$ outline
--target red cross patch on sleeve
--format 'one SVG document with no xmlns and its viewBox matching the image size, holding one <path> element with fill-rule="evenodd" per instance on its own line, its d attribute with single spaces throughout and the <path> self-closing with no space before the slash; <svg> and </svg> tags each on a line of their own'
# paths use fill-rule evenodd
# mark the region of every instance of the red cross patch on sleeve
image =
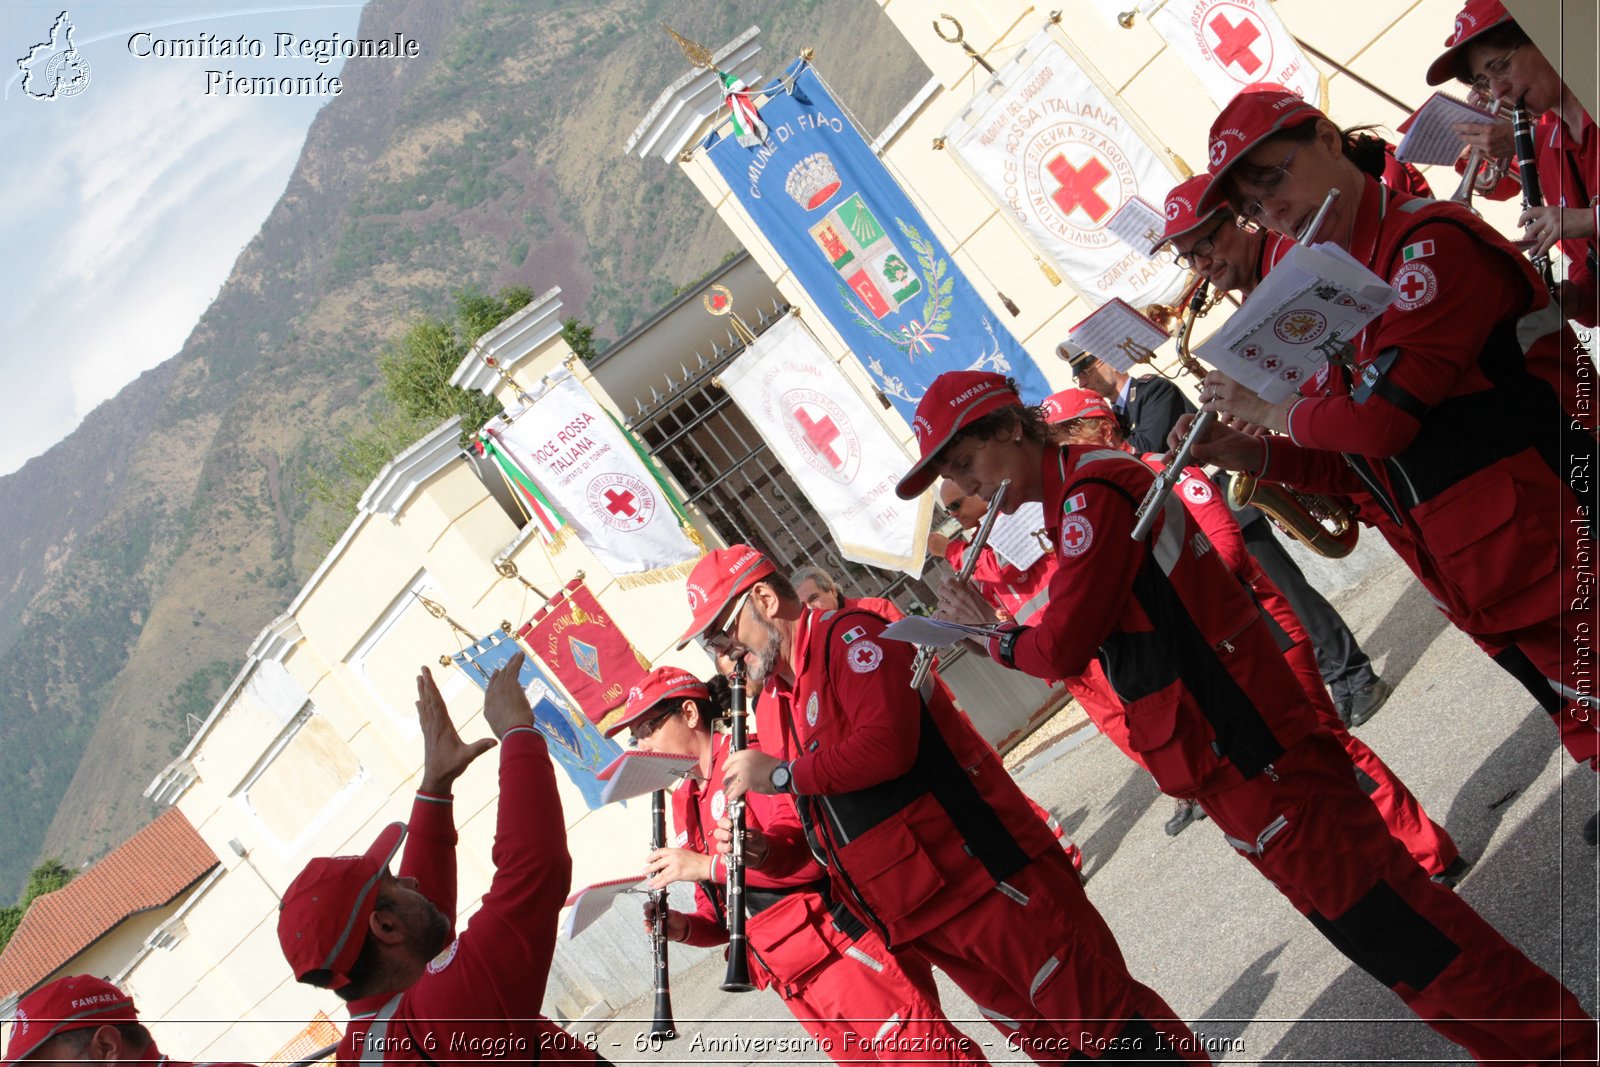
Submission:
<svg viewBox="0 0 1600 1067">
<path fill-rule="evenodd" d="M 1404 310 L 1411 310 L 1427 304 L 1438 294 L 1438 284 L 1436 275 L 1428 265 L 1420 262 L 1407 262 L 1399 268 L 1390 284 L 1397 294 L 1394 306 Z"/>
</svg>

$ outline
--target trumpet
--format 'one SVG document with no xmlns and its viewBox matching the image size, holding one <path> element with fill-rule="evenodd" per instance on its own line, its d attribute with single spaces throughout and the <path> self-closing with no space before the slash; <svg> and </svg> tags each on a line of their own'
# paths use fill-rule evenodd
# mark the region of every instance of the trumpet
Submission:
<svg viewBox="0 0 1600 1067">
<path fill-rule="evenodd" d="M 727 968 L 721 990 L 728 992 L 747 992 L 755 988 L 750 979 L 746 934 L 745 879 L 745 827 L 746 805 L 742 799 L 728 804 L 728 812 L 732 825 L 731 850 L 727 865 L 726 921 L 729 937 Z M 736 661 L 730 679 L 730 753 L 743 750 L 747 745 L 746 677 L 742 661 Z"/>
<path fill-rule="evenodd" d="M 1135 514 L 1135 523 L 1130 536 L 1135 540 L 1146 540 L 1157 516 L 1162 512 L 1167 500 L 1185 468 L 1189 465 L 1194 447 L 1215 421 L 1216 413 L 1207 409 L 1196 416 L 1171 461 L 1156 476 Z M 1311 244 L 1340 194 L 1336 187 L 1328 192 L 1323 202 L 1298 239 L 1299 243 L 1306 246 Z"/>
<path fill-rule="evenodd" d="M 1510 170 L 1510 160 L 1489 158 L 1483 149 L 1474 146 L 1469 155 L 1460 183 L 1449 199 L 1473 210 L 1471 202 L 1475 192 L 1486 194 L 1494 189 Z M 1502 105 L 1500 98 L 1496 97 L 1488 108 L 1498 118 L 1513 118 Z"/>
<path fill-rule="evenodd" d="M 984 518 L 964 558 L 958 581 L 964 583 L 969 581 L 975 569 L 979 555 L 991 532 L 1009 487 L 1011 480 L 1005 479 L 1000 484 L 990 501 Z M 910 687 L 919 691 L 925 682 L 935 656 L 935 650 L 930 646 L 921 646 L 914 660 Z"/>
<path fill-rule="evenodd" d="M 655 907 L 651 934 L 655 977 L 655 1004 L 650 1036 L 665 1041 L 677 1038 L 671 1002 L 667 930 L 667 891 L 663 889 L 650 893 Z M 657 790 L 652 795 L 652 849 L 657 850 L 666 847 L 665 813 L 666 790 Z"/>
</svg>

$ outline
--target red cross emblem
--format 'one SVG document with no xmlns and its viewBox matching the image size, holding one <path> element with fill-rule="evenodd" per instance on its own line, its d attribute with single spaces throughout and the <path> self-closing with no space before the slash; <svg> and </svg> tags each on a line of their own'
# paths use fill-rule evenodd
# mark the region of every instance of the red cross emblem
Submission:
<svg viewBox="0 0 1600 1067">
<path fill-rule="evenodd" d="M 1434 273 L 1426 264 L 1420 263 L 1405 264 L 1397 273 L 1391 284 L 1397 295 L 1394 306 L 1405 311 L 1424 305 L 1431 301 L 1438 291 L 1437 279 Z"/>
<path fill-rule="evenodd" d="M 1060 551 L 1064 556 L 1079 556 L 1089 548 L 1093 540 L 1093 529 L 1088 519 L 1082 514 L 1075 513 L 1065 516 L 1062 522 L 1060 538 Z"/>
<path fill-rule="evenodd" d="M 793 414 L 796 421 L 803 430 L 806 442 L 813 450 L 826 459 L 833 468 L 838 469 L 843 465 L 843 461 L 833 449 L 833 443 L 840 435 L 839 429 L 828 415 L 824 413 L 814 419 L 804 408 L 796 408 Z"/>
<path fill-rule="evenodd" d="M 1111 204 L 1097 192 L 1098 188 L 1112 173 L 1098 158 L 1092 157 L 1080 168 L 1072 165 L 1062 152 L 1046 163 L 1046 169 L 1062 186 L 1050 196 L 1064 214 L 1069 214 L 1080 206 L 1092 221 L 1101 223 L 1111 210 Z"/>
<path fill-rule="evenodd" d="M 1414 301 L 1427 289 L 1427 283 L 1421 276 L 1415 273 L 1407 274 L 1401 281 L 1399 287 L 1403 296 L 1409 301 Z"/>
<path fill-rule="evenodd" d="M 1262 68 L 1262 63 L 1250 46 L 1261 36 L 1261 30 L 1252 22 L 1242 17 L 1237 24 L 1230 23 L 1224 14 L 1218 13 L 1208 23 L 1208 28 L 1219 37 L 1215 52 L 1220 63 L 1225 67 L 1236 64 L 1248 75 L 1253 75 Z"/>
<path fill-rule="evenodd" d="M 605 495 L 607 502 L 607 510 L 615 515 L 630 517 L 636 514 L 637 509 L 634 503 L 636 498 L 632 492 L 607 489 Z"/>
</svg>

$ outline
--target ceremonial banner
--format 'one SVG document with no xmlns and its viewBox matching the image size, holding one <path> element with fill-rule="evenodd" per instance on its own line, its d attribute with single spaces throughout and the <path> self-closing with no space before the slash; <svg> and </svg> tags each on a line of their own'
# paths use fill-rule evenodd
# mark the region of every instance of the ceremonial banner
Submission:
<svg viewBox="0 0 1600 1067">
<path fill-rule="evenodd" d="M 625 702 L 628 689 L 647 670 L 618 626 L 579 578 L 573 580 L 516 633 L 560 682 L 591 723 L 599 724 L 608 712 Z"/>
<path fill-rule="evenodd" d="M 565 521 L 543 496 L 531 479 L 496 443 L 493 427 L 486 427 L 479 431 L 478 443 L 484 455 L 494 462 L 504 481 L 523 511 L 536 526 L 546 544 L 554 545 L 559 543 L 559 532 L 565 525 Z"/>
<path fill-rule="evenodd" d="M 1320 74 L 1279 19 L 1270 0 L 1140 0 L 1139 9 L 1197 77 L 1219 108 L 1227 103 L 1245 86 L 1260 82 L 1276 83 L 1325 108 Z"/>
<path fill-rule="evenodd" d="M 1135 196 L 1160 204 L 1180 178 L 1164 164 L 1162 150 L 1148 142 L 1085 68 L 1046 29 L 1035 36 L 977 94 L 946 130 L 947 146 L 1023 232 L 1031 244 L 1048 256 L 1081 294 L 1095 306 L 1117 297 L 1136 305 L 1172 301 L 1181 293 L 1186 272 L 1166 257 L 1150 258 L 1150 243 L 1132 249 L 1106 227 L 1112 216 Z"/>
<path fill-rule="evenodd" d="M 707 156 L 730 186 L 745 211 L 883 392 L 908 422 L 932 379 L 947 370 L 984 369 L 1016 377 L 1024 399 L 1039 403 L 1050 391 L 1040 370 L 948 256 L 925 221 L 809 66 L 800 60 L 768 94 L 759 111 L 770 130 L 767 143 L 752 150 L 714 132 L 707 140 Z"/>
<path fill-rule="evenodd" d="M 926 492 L 913 501 L 900 501 L 893 489 L 911 460 L 878 416 L 796 316 L 786 316 L 772 326 L 720 375 L 725 390 L 751 422 L 825 522 L 845 559 L 920 576 L 926 555 L 925 540 L 931 514 L 931 498 Z"/>
<path fill-rule="evenodd" d="M 495 421 L 489 429 L 503 453 L 509 454 L 622 587 L 681 578 L 701 553 L 681 528 L 675 509 L 654 475 L 599 402 L 565 369 L 553 376 L 542 393 L 526 406 Z"/>
<path fill-rule="evenodd" d="M 616 742 L 601 735 L 594 725 L 575 712 L 527 656 L 518 677 L 533 708 L 535 726 L 546 740 L 552 757 L 561 764 L 591 810 L 601 807 L 603 785 L 595 776 L 623 751 Z M 452 658 L 458 667 L 482 689 L 487 689 L 488 679 L 520 649 L 518 643 L 506 634 L 495 631 L 476 642 L 472 648 L 455 654 Z"/>
</svg>

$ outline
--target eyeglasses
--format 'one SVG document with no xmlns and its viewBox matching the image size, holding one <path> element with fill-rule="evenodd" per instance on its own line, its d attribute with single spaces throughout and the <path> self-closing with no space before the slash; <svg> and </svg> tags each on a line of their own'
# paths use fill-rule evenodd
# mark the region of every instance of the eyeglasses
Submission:
<svg viewBox="0 0 1600 1067">
<path fill-rule="evenodd" d="M 950 503 L 942 505 L 943 509 L 949 517 L 959 519 L 961 507 L 967 498 L 963 496 Z"/>
<path fill-rule="evenodd" d="M 1225 217 L 1218 221 L 1208 234 L 1196 241 L 1188 252 L 1179 252 L 1174 249 L 1171 257 L 1177 265 L 1186 270 L 1194 270 L 1197 259 L 1211 256 L 1215 250 L 1215 238 L 1227 220 Z"/>
<path fill-rule="evenodd" d="M 650 720 L 633 725 L 630 729 L 630 746 L 636 745 L 640 740 L 648 739 L 670 718 L 676 713 L 677 708 L 671 708 Z"/>
<path fill-rule="evenodd" d="M 720 629 L 704 638 L 705 647 L 713 654 L 724 655 L 739 642 L 735 633 L 740 616 L 752 593 L 748 590 L 736 603 L 726 622 Z"/>
<path fill-rule="evenodd" d="M 1292 163 L 1300 148 L 1305 147 L 1303 143 L 1297 146 L 1279 163 L 1269 167 L 1261 168 L 1259 177 L 1250 179 L 1250 185 L 1264 195 L 1271 195 L 1289 178 Z M 1263 208 L 1262 200 L 1258 198 L 1244 205 L 1240 213 L 1247 220 L 1261 219 Z"/>
<path fill-rule="evenodd" d="M 1521 48 L 1520 44 L 1495 59 L 1485 63 L 1481 74 L 1469 82 L 1474 91 L 1487 99 L 1493 82 L 1505 80 L 1510 70 L 1512 56 Z"/>
</svg>

